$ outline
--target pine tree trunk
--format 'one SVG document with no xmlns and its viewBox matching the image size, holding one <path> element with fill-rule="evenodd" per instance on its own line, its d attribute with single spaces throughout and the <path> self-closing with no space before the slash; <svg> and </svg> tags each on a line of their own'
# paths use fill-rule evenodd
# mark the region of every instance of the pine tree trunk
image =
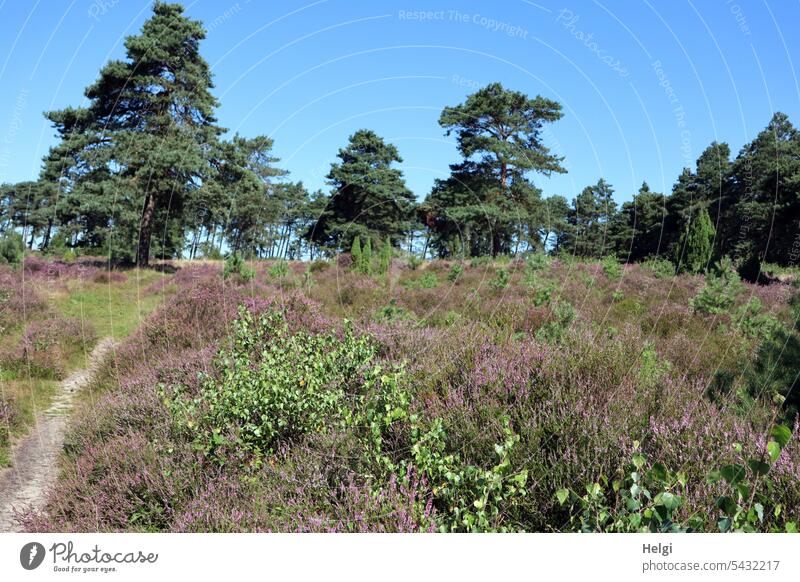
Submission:
<svg viewBox="0 0 800 582">
<path fill-rule="evenodd" d="M 151 194 L 147 194 L 140 224 L 139 243 L 137 255 L 137 266 L 141 268 L 148 267 L 149 263 L 150 248 L 153 224 L 156 206 L 155 201 L 155 197 Z"/>
<path fill-rule="evenodd" d="M 42 244 L 39 250 L 44 250 L 49 246 L 53 223 L 53 219 L 48 219 L 48 225 L 46 229 L 44 239 Z"/>
</svg>

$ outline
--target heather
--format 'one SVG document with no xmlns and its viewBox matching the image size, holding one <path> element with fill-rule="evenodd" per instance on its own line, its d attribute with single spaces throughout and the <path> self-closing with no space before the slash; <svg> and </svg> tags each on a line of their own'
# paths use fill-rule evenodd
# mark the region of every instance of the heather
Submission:
<svg viewBox="0 0 800 582">
<path fill-rule="evenodd" d="M 0 466 L 13 463 L 8 456 L 9 446 L 14 439 L 23 437 L 35 424 L 37 416 L 49 407 L 59 381 L 63 380 L 73 371 L 85 366 L 88 355 L 101 337 L 124 335 L 137 326 L 140 319 L 154 307 L 166 293 L 154 294 L 141 289 L 142 282 L 150 286 L 157 273 L 127 273 L 108 270 L 107 262 L 97 258 L 83 257 L 68 261 L 50 259 L 30 253 L 16 266 L 0 266 L 0 410 Z"/>
<path fill-rule="evenodd" d="M 727 307 L 719 313 L 696 308 L 720 274 L 674 276 L 643 264 L 614 268 L 607 263 L 533 257 L 526 260 L 410 264 L 397 258 L 368 274 L 359 262 L 249 263 L 253 277 L 224 276 L 221 266 L 181 264 L 174 274 L 161 275 L 156 290 L 175 290 L 114 352 L 84 396 L 93 403 L 75 415 L 65 445 L 63 469 L 44 510 L 24 515 L 26 528 L 49 531 L 792 531 L 800 516 L 800 447 L 794 437 L 796 408 L 784 384 L 763 382 L 772 364 L 787 365 L 772 349 L 778 338 L 794 338 L 794 287 L 740 283 L 735 293 L 719 290 Z"/>
</svg>

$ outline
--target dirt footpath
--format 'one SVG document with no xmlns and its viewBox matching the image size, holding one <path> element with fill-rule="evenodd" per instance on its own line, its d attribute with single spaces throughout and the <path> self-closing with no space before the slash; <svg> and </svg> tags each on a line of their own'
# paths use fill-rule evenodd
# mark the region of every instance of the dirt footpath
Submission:
<svg viewBox="0 0 800 582">
<path fill-rule="evenodd" d="M 20 531 L 14 519 L 14 510 L 21 510 L 30 507 L 41 508 L 46 500 L 49 489 L 57 477 L 59 456 L 63 445 L 68 416 L 73 398 L 77 391 L 87 385 L 105 356 L 113 347 L 113 340 L 107 337 L 99 342 L 90 355 L 87 368 L 74 372 L 61 383 L 50 407 L 38 416 L 34 426 L 29 434 L 15 443 L 12 449 L 12 467 L 0 469 L 0 532 Z"/>
</svg>

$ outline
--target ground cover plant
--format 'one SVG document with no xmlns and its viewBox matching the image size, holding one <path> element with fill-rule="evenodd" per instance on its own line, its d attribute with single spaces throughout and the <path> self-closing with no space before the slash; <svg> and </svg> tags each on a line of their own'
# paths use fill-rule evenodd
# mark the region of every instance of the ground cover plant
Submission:
<svg viewBox="0 0 800 582">
<path fill-rule="evenodd" d="M 433 261 L 411 269 L 393 260 L 388 277 L 328 263 L 303 266 L 313 285 L 283 287 L 274 264 L 255 265 L 253 279 L 225 277 L 221 263 L 186 264 L 159 284 L 177 290 L 120 347 L 89 388 L 95 405 L 78 412 L 66 441 L 64 468 L 44 510 L 23 516 L 28 529 L 56 531 L 793 531 L 800 518 L 800 455 L 791 396 L 780 383 L 764 383 L 770 346 L 780 337 L 794 337 L 794 286 L 763 286 L 742 282 L 725 313 L 696 308 L 709 289 L 704 277 L 679 273 L 664 287 L 664 273 L 639 264 L 616 271 L 603 264 L 534 259 L 530 263 Z"/>
<path fill-rule="evenodd" d="M 138 325 L 139 319 L 156 307 L 161 298 L 160 294 L 144 292 L 141 285 L 149 286 L 160 278 L 157 272 L 145 272 L 133 277 L 118 271 L 109 271 L 101 259 L 89 258 L 67 262 L 30 255 L 21 260 L 18 266 L 0 266 L 0 411 L 0 466 L 10 465 L 9 447 L 13 439 L 25 435 L 35 421 L 36 416 L 47 409 L 58 385 L 71 371 L 85 366 L 87 357 L 98 340 L 103 337 L 123 338 Z"/>
</svg>

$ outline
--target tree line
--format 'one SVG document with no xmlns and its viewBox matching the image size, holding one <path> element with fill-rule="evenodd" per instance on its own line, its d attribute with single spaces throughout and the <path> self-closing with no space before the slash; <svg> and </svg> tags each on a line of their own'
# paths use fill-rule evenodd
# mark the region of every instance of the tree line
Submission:
<svg viewBox="0 0 800 582">
<path fill-rule="evenodd" d="M 729 256 L 742 266 L 769 262 L 792 266 L 800 253 L 800 136 L 784 113 L 776 113 L 765 129 L 733 158 L 728 144 L 713 142 L 701 154 L 694 169 L 684 169 L 669 194 L 654 192 L 645 182 L 630 201 L 616 205 L 613 187 L 602 178 L 570 200 L 560 195 L 544 196 L 531 177 L 566 172 L 562 159 L 543 144 L 543 127 L 563 117 L 560 103 L 540 96 L 532 98 L 495 82 L 475 92 L 459 105 L 445 107 L 438 121 L 446 136 L 453 136 L 462 160 L 450 166 L 450 176 L 436 181 L 430 193 L 420 202 L 404 183 L 399 150 L 369 129 L 356 131 L 339 153 L 327 176 L 330 192 L 309 192 L 301 182 L 291 182 L 272 153 L 273 140 L 266 136 L 225 138 L 216 118 L 211 71 L 199 51 L 205 32 L 201 22 L 185 17 L 182 5 L 157 2 L 139 34 L 125 39 L 126 59 L 109 62 L 85 91 L 87 106 L 47 112 L 59 139 L 46 155 L 38 180 L 0 186 L 0 232 L 4 238 L 17 237 L 25 247 L 55 254 L 69 252 L 106 255 L 114 262 L 147 266 L 153 258 L 242 256 L 293 259 L 329 255 L 369 241 L 377 248 L 386 244 L 429 257 L 452 258 L 537 251 L 591 258 L 611 256 L 630 262 L 661 256 L 692 272 L 702 270 L 717 257 Z"/>
</svg>

